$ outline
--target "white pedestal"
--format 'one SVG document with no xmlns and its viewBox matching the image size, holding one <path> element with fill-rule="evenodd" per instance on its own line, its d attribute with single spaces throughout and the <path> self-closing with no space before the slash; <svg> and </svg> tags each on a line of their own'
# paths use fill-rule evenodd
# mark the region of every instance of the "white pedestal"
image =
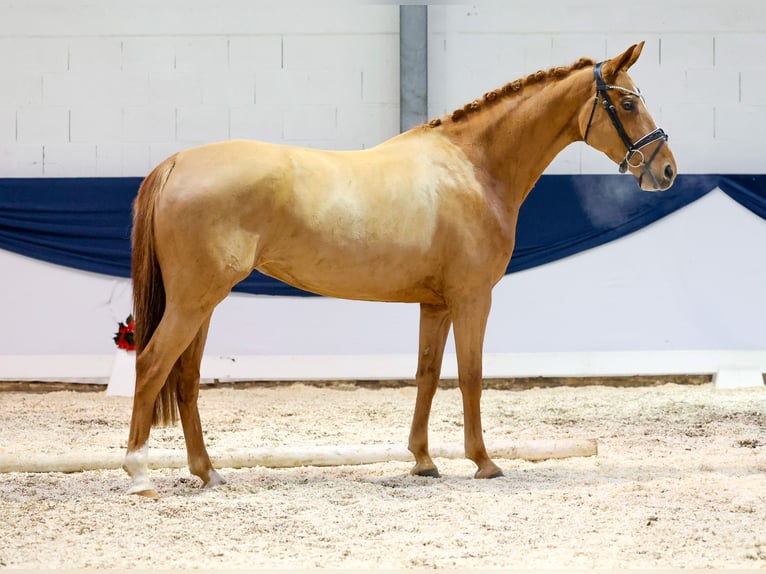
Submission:
<svg viewBox="0 0 766 574">
<path fill-rule="evenodd" d="M 761 371 L 755 368 L 750 369 L 738 368 L 733 368 L 727 369 L 723 368 L 714 374 L 713 380 L 717 389 L 730 389 L 745 388 L 760 387 L 764 385 L 763 377 Z"/>
<path fill-rule="evenodd" d="M 115 356 L 111 374 L 106 392 L 107 395 L 132 397 L 134 395 L 135 383 L 135 351 L 127 351 L 123 349 L 117 349 Z"/>
</svg>

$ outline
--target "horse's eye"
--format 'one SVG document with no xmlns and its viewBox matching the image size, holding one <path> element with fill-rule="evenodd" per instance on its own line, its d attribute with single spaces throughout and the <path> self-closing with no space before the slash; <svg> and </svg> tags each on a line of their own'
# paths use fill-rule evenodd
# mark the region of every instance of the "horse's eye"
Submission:
<svg viewBox="0 0 766 574">
<path fill-rule="evenodd" d="M 631 99 L 627 99 L 622 101 L 622 108 L 626 111 L 632 111 L 635 109 L 635 105 L 633 100 Z"/>
</svg>

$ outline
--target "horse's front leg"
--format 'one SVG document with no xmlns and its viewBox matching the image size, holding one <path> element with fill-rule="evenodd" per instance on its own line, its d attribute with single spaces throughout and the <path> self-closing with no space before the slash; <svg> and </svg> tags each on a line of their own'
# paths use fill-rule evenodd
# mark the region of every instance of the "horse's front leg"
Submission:
<svg viewBox="0 0 766 574">
<path fill-rule="evenodd" d="M 194 340 L 182 355 L 171 373 L 171 377 L 178 377 L 176 386 L 179 410 L 187 451 L 187 459 L 190 472 L 201 479 L 205 487 L 212 487 L 226 482 L 213 467 L 205 446 L 197 403 L 199 391 L 200 367 L 210 321 L 209 316 L 199 330 Z"/>
<path fill-rule="evenodd" d="M 451 309 L 454 327 L 458 366 L 459 385 L 462 395 L 464 414 L 464 436 L 466 457 L 475 462 L 478 467 L 475 478 L 491 478 L 502 476 L 502 471 L 488 456 L 483 439 L 480 406 L 482 387 L 482 364 L 483 346 L 486 324 L 491 304 L 491 291 L 484 294 L 474 293 L 457 302 Z"/>
<path fill-rule="evenodd" d="M 412 474 L 435 477 L 439 476 L 438 469 L 430 457 L 428 445 L 428 424 L 432 402 L 439 381 L 445 344 L 451 323 L 448 309 L 444 306 L 421 304 L 418 365 L 416 377 L 417 387 L 417 395 L 408 446 L 415 457 L 415 464 L 411 471 Z"/>
</svg>

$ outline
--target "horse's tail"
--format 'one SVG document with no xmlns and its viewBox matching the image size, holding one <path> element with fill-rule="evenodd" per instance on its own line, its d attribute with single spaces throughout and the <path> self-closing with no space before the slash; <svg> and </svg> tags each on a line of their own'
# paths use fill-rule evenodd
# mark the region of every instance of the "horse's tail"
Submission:
<svg viewBox="0 0 766 574">
<path fill-rule="evenodd" d="M 165 309 L 165 290 L 161 271 L 156 254 L 154 227 L 154 213 L 159 193 L 164 186 L 175 164 L 175 155 L 160 164 L 143 180 L 133 206 L 132 260 L 133 303 L 135 320 L 134 337 L 137 358 L 148 344 L 161 320 Z M 166 380 L 155 401 L 152 424 L 157 425 L 173 424 L 177 419 L 177 401 L 176 392 Z"/>
</svg>

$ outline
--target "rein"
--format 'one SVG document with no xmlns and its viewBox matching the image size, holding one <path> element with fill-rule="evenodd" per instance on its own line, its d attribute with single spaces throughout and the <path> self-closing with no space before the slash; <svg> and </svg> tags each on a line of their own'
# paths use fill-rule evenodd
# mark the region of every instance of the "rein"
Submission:
<svg viewBox="0 0 766 574">
<path fill-rule="evenodd" d="M 642 173 L 648 173 L 655 185 L 659 184 L 652 172 L 647 169 L 668 139 L 668 135 L 662 129 L 658 128 L 633 143 L 626 131 L 608 94 L 608 90 L 618 90 L 635 96 L 645 101 L 639 91 L 633 91 L 623 87 L 607 84 L 604 80 L 602 73 L 603 61 L 594 66 L 594 74 L 596 82 L 596 94 L 584 138 L 586 143 L 598 103 L 600 98 L 606 112 L 627 150 L 624 160 L 619 164 L 619 173 L 625 173 L 629 167 L 636 168 L 642 168 Z M 641 149 L 658 140 L 661 141 L 647 161 Z"/>
</svg>

